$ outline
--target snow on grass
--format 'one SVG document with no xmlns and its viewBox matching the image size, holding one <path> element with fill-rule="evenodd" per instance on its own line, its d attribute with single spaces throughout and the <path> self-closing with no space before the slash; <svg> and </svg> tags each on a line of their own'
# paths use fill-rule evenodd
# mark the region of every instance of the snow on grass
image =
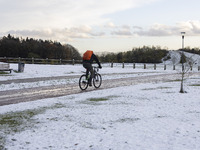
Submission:
<svg viewBox="0 0 200 150">
<path fill-rule="evenodd" d="M 66 96 L 57 98 L 53 98 L 18 104 L 5 106 L 1 106 L 0 113 L 0 139 L 1 147 L 11 150 L 22 149 L 27 149 L 31 150 L 40 149 L 63 150 L 67 149 L 72 150 L 74 149 L 79 150 L 128 150 L 132 149 L 143 150 L 194 150 L 200 149 L 200 108 L 199 110 L 200 102 L 199 95 L 200 91 L 200 87 L 193 84 L 200 84 L 200 77 L 194 77 L 186 80 L 187 93 L 181 94 L 178 92 L 180 87 L 179 82 L 153 83 L 101 90 Z"/>
<path fill-rule="evenodd" d="M 95 91 L 55 98 L 46 99 L 35 101 L 5 106 L 1 106 L 0 113 L 0 149 L 7 149 L 11 150 L 22 149 L 27 149 L 31 150 L 40 149 L 63 150 L 67 149 L 72 150 L 74 149 L 79 150 L 128 150 L 132 149 L 143 150 L 187 150 L 200 149 L 200 108 L 199 110 L 200 102 L 199 96 L 200 92 L 200 76 L 188 78 L 185 82 L 185 90 L 189 93 L 179 94 L 180 82 L 176 81 L 163 83 L 158 83 L 140 84 L 131 86 Z M 62 76 L 68 76 L 81 75 L 85 69 L 80 65 L 36 65 L 26 64 L 25 69 L 23 73 L 13 73 L 9 75 L 0 75 L 0 81 L 16 79 Z M 124 69 L 121 64 L 114 64 L 114 68 L 110 68 L 110 64 L 104 64 L 100 72 L 103 76 L 103 80 L 130 77 L 168 73 L 178 73 L 178 71 L 173 71 L 172 69 L 164 70 L 162 65 L 158 65 L 157 71 L 153 69 L 153 65 L 147 65 L 147 69 L 144 70 L 142 64 L 136 64 L 137 69 L 133 69 L 132 64 L 126 64 Z M 65 79 L 57 80 L 41 81 L 30 83 L 15 83 L 0 85 L 0 90 L 7 90 L 43 86 L 74 83 L 78 85 L 78 78 L 66 80 Z M 12 69 L 17 70 L 17 64 L 11 64 Z"/>
<path fill-rule="evenodd" d="M 0 80 L 5 80 L 20 79 L 29 78 L 46 77 L 63 76 L 71 75 L 80 74 L 81 71 L 84 71 L 83 67 L 80 65 L 74 65 L 76 66 L 70 65 L 45 65 L 29 64 L 25 64 L 24 72 L 23 73 L 19 73 L 13 72 L 7 76 L 0 76 Z M 18 64 L 10 64 L 10 68 L 12 68 L 14 70 L 18 70 Z"/>
</svg>

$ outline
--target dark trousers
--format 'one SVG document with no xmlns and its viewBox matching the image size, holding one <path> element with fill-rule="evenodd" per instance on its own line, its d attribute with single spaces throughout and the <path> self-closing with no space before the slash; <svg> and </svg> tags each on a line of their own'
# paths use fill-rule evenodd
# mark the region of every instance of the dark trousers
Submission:
<svg viewBox="0 0 200 150">
<path fill-rule="evenodd" d="M 91 75 L 89 79 L 89 83 L 91 83 L 92 78 L 94 74 L 94 73 L 93 69 L 92 64 L 88 63 L 85 63 L 84 61 L 83 66 L 86 70 L 86 77 L 87 75 L 87 78 L 90 71 Z"/>
</svg>

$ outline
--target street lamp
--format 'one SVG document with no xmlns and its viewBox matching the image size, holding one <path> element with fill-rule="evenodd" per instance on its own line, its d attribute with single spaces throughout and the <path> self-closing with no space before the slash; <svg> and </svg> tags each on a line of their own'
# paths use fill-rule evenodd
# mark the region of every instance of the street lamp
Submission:
<svg viewBox="0 0 200 150">
<path fill-rule="evenodd" d="M 184 53 L 183 51 L 184 47 L 184 38 L 185 32 L 181 32 L 182 38 L 182 51 L 181 56 L 182 70 L 182 74 L 181 72 L 182 76 L 181 81 L 181 86 L 180 93 L 184 93 L 183 86 L 184 74 L 185 76 L 184 65 L 183 61 Z"/>
<path fill-rule="evenodd" d="M 182 51 L 184 48 L 184 38 L 185 32 L 181 32 L 182 38 Z"/>
<path fill-rule="evenodd" d="M 182 48 L 181 59 L 182 67 L 182 71 L 184 71 L 184 66 L 183 62 L 184 52 L 183 54 L 184 46 L 184 38 L 185 32 L 181 32 L 182 38 Z"/>
</svg>

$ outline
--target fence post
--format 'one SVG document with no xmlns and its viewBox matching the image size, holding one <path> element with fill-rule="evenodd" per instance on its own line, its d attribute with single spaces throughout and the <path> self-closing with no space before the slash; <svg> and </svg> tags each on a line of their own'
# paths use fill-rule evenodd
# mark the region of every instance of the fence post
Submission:
<svg viewBox="0 0 200 150">
<path fill-rule="evenodd" d="M 122 64 L 122 68 L 124 68 L 124 61 Z"/>
<path fill-rule="evenodd" d="M 154 70 L 156 70 L 156 64 L 154 64 Z"/>
<path fill-rule="evenodd" d="M 32 64 L 34 64 L 34 58 L 32 56 Z"/>
<path fill-rule="evenodd" d="M 21 58 L 19 56 L 18 61 L 19 63 L 21 59 Z"/>
<path fill-rule="evenodd" d="M 113 62 L 111 62 L 111 68 L 113 68 Z"/>
<path fill-rule="evenodd" d="M 60 59 L 60 64 L 62 64 L 62 59 Z"/>
<path fill-rule="evenodd" d="M 133 63 L 133 69 L 135 69 L 135 63 Z"/>
<path fill-rule="evenodd" d="M 72 62 L 73 66 L 75 64 L 75 60 L 73 58 Z"/>
<path fill-rule="evenodd" d="M 166 70 L 166 63 L 164 66 L 164 70 Z"/>
<path fill-rule="evenodd" d="M 6 57 L 4 57 L 6 63 L 8 61 Z"/>
<path fill-rule="evenodd" d="M 46 64 L 48 64 L 48 58 L 46 58 Z"/>
<path fill-rule="evenodd" d="M 144 64 L 144 69 L 146 69 L 146 64 Z"/>
</svg>

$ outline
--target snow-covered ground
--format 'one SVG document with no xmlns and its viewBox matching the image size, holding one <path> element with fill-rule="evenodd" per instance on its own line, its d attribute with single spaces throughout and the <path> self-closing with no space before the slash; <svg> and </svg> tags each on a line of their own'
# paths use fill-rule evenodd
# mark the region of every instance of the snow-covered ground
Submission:
<svg viewBox="0 0 200 150">
<path fill-rule="evenodd" d="M 180 60 L 182 53 L 182 51 L 169 51 L 168 56 L 170 56 L 170 59 L 165 62 L 167 64 L 176 65 L 181 62 L 180 61 Z M 183 52 L 183 53 L 186 57 L 187 61 L 193 63 L 195 65 L 200 65 L 200 55 L 186 52 Z"/>
<path fill-rule="evenodd" d="M 13 72 L 10 74 L 0 76 L 0 83 L 2 81 L 18 79 L 25 79 L 34 78 L 47 77 L 64 76 L 68 76 L 72 78 L 64 79 L 66 78 L 48 80 L 44 81 L 40 81 L 24 83 L 16 83 L 12 82 L 9 84 L 1 84 L 0 87 L 0 91 L 29 88 L 35 87 L 46 86 L 56 85 L 63 84 L 77 83 L 80 75 L 86 70 L 80 65 L 41 65 L 25 64 L 25 68 L 23 73 L 19 73 Z M 157 70 L 154 70 L 154 65 L 152 64 L 147 65 L 147 69 L 142 69 L 144 68 L 143 64 L 136 64 L 136 69 L 133 69 L 133 64 L 125 64 L 125 68 L 122 68 L 122 64 L 114 64 L 113 68 L 110 67 L 110 64 L 103 64 L 103 69 L 100 69 L 100 72 L 103 76 L 103 80 L 111 79 L 115 78 L 122 78 L 139 76 L 150 75 L 166 73 L 177 73 L 177 71 L 173 71 L 171 65 L 168 66 L 167 70 L 164 70 L 164 68 L 163 64 L 159 65 L 157 65 Z M 18 64 L 10 64 L 11 68 L 15 70 L 18 70 Z"/>
<path fill-rule="evenodd" d="M 74 65 L 45 65 L 29 64 L 25 64 L 24 72 L 22 73 L 18 73 L 12 72 L 12 74 L 4 75 L 5 76 L 0 76 L 0 81 L 4 80 L 19 79 L 29 78 L 44 77 L 64 76 L 67 76 L 78 75 L 82 74 L 85 70 L 82 65 L 77 65 L 79 64 L 72 66 Z M 125 73 L 131 73 L 139 71 L 140 72 L 152 72 L 154 71 L 153 67 L 155 66 L 152 64 L 147 65 L 147 69 L 143 69 L 143 64 L 136 64 L 136 69 L 133 69 L 133 64 L 125 64 L 125 68 L 122 68 L 122 64 L 116 64 L 118 63 L 114 64 L 113 68 L 110 67 L 110 64 L 103 64 L 103 69 L 100 70 L 101 75 L 102 74 Z M 11 68 L 14 70 L 18 70 L 18 64 L 10 64 L 10 68 Z M 156 72 L 160 71 L 164 71 L 162 63 L 161 65 L 158 65 L 157 70 Z M 172 67 L 171 64 L 167 70 L 168 71 L 172 71 Z"/>
<path fill-rule="evenodd" d="M 54 150 L 130 150 L 200 150 L 200 101 L 199 97 L 200 91 L 200 75 L 193 77 L 188 77 L 184 84 L 185 89 L 187 93 L 179 94 L 180 86 L 180 81 L 175 81 L 169 82 L 140 84 L 131 86 L 121 87 L 103 90 L 99 90 L 55 98 L 44 99 L 36 101 L 4 106 L 0 106 L 0 149 L 17 150 L 15 149 L 41 150 L 45 149 Z M 27 65 L 26 63 L 24 73 L 13 73 L 10 75 L 0 75 L 0 81 L 6 80 L 28 78 L 38 77 L 65 76 L 81 75 L 84 70 L 81 65 L 69 66 L 71 65 L 60 65 L 56 66 L 46 65 Z M 127 73 L 132 73 L 132 76 L 138 76 L 147 74 L 150 75 L 166 73 L 179 73 L 171 68 L 164 71 L 162 65 L 157 70 L 153 70 L 153 65 L 150 69 L 142 70 L 142 65 L 137 69 L 133 69 L 131 63 L 123 69 L 119 64 L 111 68 L 106 63 L 100 71 L 101 74 L 125 73 L 124 77 L 131 75 Z M 108 78 L 120 78 L 120 75 L 104 75 Z M 16 64 L 11 64 L 11 68 L 18 70 Z M 47 85 L 44 81 L 40 86 Z M 6 90 L 13 89 L 7 86 Z M 17 83 L 12 85 L 17 88 Z M 78 84 L 78 81 L 73 82 Z M 30 85 L 33 83 L 26 83 Z"/>
</svg>

